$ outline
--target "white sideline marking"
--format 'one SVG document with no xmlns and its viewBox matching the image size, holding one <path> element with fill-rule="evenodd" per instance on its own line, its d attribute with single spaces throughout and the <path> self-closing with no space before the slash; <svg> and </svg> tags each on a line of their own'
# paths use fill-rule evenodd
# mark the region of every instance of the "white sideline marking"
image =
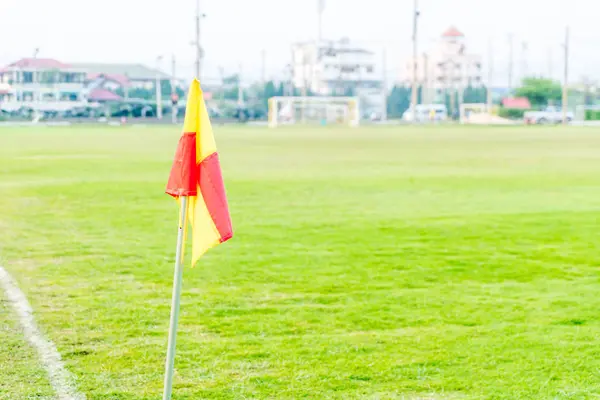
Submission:
<svg viewBox="0 0 600 400">
<path fill-rule="evenodd" d="M 50 382 L 59 400 L 85 400 L 85 396 L 76 390 L 71 374 L 66 370 L 54 343 L 46 339 L 39 330 L 35 322 L 33 315 L 33 311 L 27 299 L 14 280 L 6 270 L 0 266 L 0 283 L 13 309 L 18 316 L 21 327 L 28 342 L 35 348 L 44 367 L 48 374 Z"/>
</svg>

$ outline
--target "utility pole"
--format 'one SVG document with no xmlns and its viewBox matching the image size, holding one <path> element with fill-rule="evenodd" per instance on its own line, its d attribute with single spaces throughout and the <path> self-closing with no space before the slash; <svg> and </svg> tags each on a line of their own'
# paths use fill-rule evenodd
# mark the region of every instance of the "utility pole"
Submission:
<svg viewBox="0 0 600 400">
<path fill-rule="evenodd" d="M 549 79 L 552 79 L 553 75 L 553 57 L 552 50 L 551 46 L 548 50 L 548 74 Z"/>
<path fill-rule="evenodd" d="M 196 0 L 196 5 L 195 28 L 195 40 L 192 44 L 196 47 L 195 72 L 196 77 L 200 80 L 201 78 L 201 62 L 202 56 L 203 51 L 200 42 L 200 24 L 202 16 L 200 10 L 200 0 Z"/>
<path fill-rule="evenodd" d="M 161 88 L 161 78 L 159 69 L 160 65 L 160 61 L 162 60 L 163 56 L 158 56 L 156 60 L 156 78 L 155 82 L 156 98 L 156 116 L 158 120 L 162 120 L 162 109 Z"/>
<path fill-rule="evenodd" d="M 509 51 L 508 78 L 508 84 L 509 90 L 512 90 L 513 70 L 513 35 L 511 32 L 508 36 Z"/>
<path fill-rule="evenodd" d="M 286 73 L 288 80 L 284 86 L 284 90 L 283 95 L 293 97 L 294 95 L 294 70 L 292 64 L 288 64 L 286 67 Z"/>
<path fill-rule="evenodd" d="M 306 53 L 306 47 L 304 47 L 302 55 L 302 76 L 303 80 L 302 95 L 303 99 L 301 100 L 303 105 L 301 111 L 301 120 L 303 124 L 306 122 L 306 107 L 308 91 L 307 90 L 308 86 L 308 82 L 306 74 L 306 68 L 308 64 L 308 59 Z"/>
<path fill-rule="evenodd" d="M 325 0 L 317 0 L 318 4 L 317 3 L 318 21 L 318 26 L 317 43 L 319 47 L 323 39 L 322 30 L 322 18 L 325 7 Z"/>
<path fill-rule="evenodd" d="M 38 90 L 33 92 L 32 99 L 34 104 L 37 106 L 36 113 L 37 115 L 39 112 L 40 104 L 37 103 L 41 102 L 41 93 L 39 89 Z M 32 83 L 40 83 L 40 73 L 41 72 L 36 69 L 32 74 Z M 39 48 L 35 48 L 34 51 L 33 58 L 36 60 L 40 50 Z"/>
<path fill-rule="evenodd" d="M 382 102 L 381 121 L 387 121 L 387 58 L 386 49 L 384 46 L 382 53 Z"/>
<path fill-rule="evenodd" d="M 266 51 L 264 48 L 261 52 L 261 76 L 262 94 L 263 98 L 267 101 L 267 107 L 268 105 L 267 93 L 266 88 Z"/>
<path fill-rule="evenodd" d="M 494 62 L 493 53 L 493 45 L 491 37 L 488 42 L 488 72 L 487 97 L 487 112 L 491 119 L 492 105 L 492 94 L 493 72 L 493 66 Z"/>
<path fill-rule="evenodd" d="M 414 0 L 413 27 L 413 33 L 412 37 L 413 47 L 413 66 L 412 83 L 411 100 L 412 118 L 413 122 L 416 122 L 417 88 L 417 28 L 418 19 L 419 15 L 418 6 L 418 0 Z"/>
<path fill-rule="evenodd" d="M 175 99 L 177 95 L 176 90 L 176 62 L 175 55 L 172 55 L 171 64 L 172 69 L 171 74 L 171 102 L 172 106 L 171 110 L 172 118 L 172 123 L 175 124 L 177 123 L 178 105 Z"/>
<path fill-rule="evenodd" d="M 422 91 L 422 103 L 427 104 L 433 103 L 432 102 L 429 97 L 430 93 L 429 92 L 429 83 L 428 78 L 429 76 L 428 71 L 428 67 L 429 61 L 427 53 L 423 53 L 422 58 L 423 56 L 423 74 L 424 72 Z"/>
<path fill-rule="evenodd" d="M 219 66 L 219 71 L 221 83 L 220 98 L 220 103 L 221 107 L 223 106 L 224 102 L 225 89 L 224 68 L 223 66 Z"/>
<path fill-rule="evenodd" d="M 568 76 L 569 54 L 569 27 L 567 26 L 565 30 L 565 41 L 563 45 L 564 49 L 564 78 L 562 94 L 562 121 L 563 125 L 567 125 L 567 118 L 568 96 Z"/>
<path fill-rule="evenodd" d="M 125 76 L 127 79 L 127 83 L 128 84 L 124 85 L 124 98 L 127 102 L 129 99 L 129 87 L 130 83 L 128 74 L 126 72 Z"/>
<path fill-rule="evenodd" d="M 244 101 L 242 85 L 242 66 L 241 62 L 239 66 L 238 85 L 238 106 L 240 107 L 240 111 L 243 105 Z"/>
<path fill-rule="evenodd" d="M 521 64 L 521 68 L 522 78 L 526 78 L 528 74 L 527 55 L 528 47 L 527 42 L 523 41 L 522 44 L 522 52 L 521 57 L 522 55 Z"/>
<path fill-rule="evenodd" d="M 449 81 L 448 89 L 450 93 L 450 103 L 451 117 L 453 120 L 456 113 L 456 100 L 457 94 L 454 76 L 454 72 L 456 65 L 453 58 L 450 58 L 447 62 L 449 63 L 450 67 L 449 73 L 447 77 Z"/>
<path fill-rule="evenodd" d="M 263 88 L 266 84 L 266 50 L 263 49 L 261 52 L 261 82 L 263 86 Z"/>
</svg>

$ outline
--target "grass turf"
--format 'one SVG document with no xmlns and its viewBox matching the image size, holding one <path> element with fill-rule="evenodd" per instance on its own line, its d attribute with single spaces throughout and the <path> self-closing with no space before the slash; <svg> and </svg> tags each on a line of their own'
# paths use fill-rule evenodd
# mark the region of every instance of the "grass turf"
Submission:
<svg viewBox="0 0 600 400">
<path fill-rule="evenodd" d="M 27 399 L 49 400 L 54 398 L 52 389 L 48 380 L 46 373 L 37 360 L 35 351 L 28 346 L 18 326 L 17 319 L 0 293 L 0 400 Z"/>
<path fill-rule="evenodd" d="M 442 128 L 280 129 L 217 127 L 216 131 L 236 234 L 232 241 L 210 252 L 195 269 L 185 269 L 174 391 L 174 399 L 307 398 L 403 399 L 408 398 L 492 398 L 497 399 L 594 398 L 600 394 L 600 339 L 597 214 L 600 207 L 600 136 L 595 129 L 531 128 Z M 175 202 L 162 194 L 178 136 L 176 128 L 119 128 L 0 129 L 0 249 L 6 268 L 16 277 L 36 311 L 39 324 L 57 345 L 82 392 L 94 399 L 153 399 L 160 398 L 169 313 L 177 213 Z M 1 341 L 0 351 L 29 366 L 32 353 Z M 28 392 L 2 368 L 0 378 L 25 399 Z M 22 377 L 40 370 L 34 365 Z"/>
</svg>

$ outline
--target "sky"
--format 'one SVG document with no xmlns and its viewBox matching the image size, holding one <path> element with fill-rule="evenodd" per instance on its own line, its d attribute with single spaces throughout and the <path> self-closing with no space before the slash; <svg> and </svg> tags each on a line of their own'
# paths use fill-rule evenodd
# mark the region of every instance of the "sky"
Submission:
<svg viewBox="0 0 600 400">
<path fill-rule="evenodd" d="M 194 17 L 197 0 L 0 0 L 0 64 L 4 65 L 23 57 L 32 57 L 35 48 L 39 48 L 39 57 L 54 58 L 64 62 L 121 62 L 142 63 L 171 71 L 171 57 L 176 59 L 177 76 L 183 78 L 192 78 L 195 51 L 191 43 L 194 37 Z M 466 35 L 467 51 L 482 55 L 487 71 L 491 42 L 493 51 L 493 81 L 495 86 L 506 86 L 508 79 L 508 34 L 514 35 L 514 76 L 520 77 L 525 59 L 529 73 L 550 75 L 557 79 L 562 78 L 565 28 L 569 24 L 571 33 L 570 80 L 580 80 L 584 75 L 600 80 L 600 31 L 597 17 L 600 13 L 600 2 L 596 0 L 419 0 L 418 50 L 426 53 L 445 30 L 453 24 Z M 291 57 L 290 43 L 314 39 L 317 35 L 317 0 L 200 0 L 202 12 L 206 15 L 201 22 L 201 42 L 205 52 L 202 77 L 204 81 L 218 81 L 220 67 L 228 74 L 242 72 L 243 81 L 260 80 L 264 53 L 266 78 L 282 79 Z M 412 53 L 411 45 L 413 0 L 325 0 L 323 19 L 323 36 L 328 39 L 346 37 L 376 52 L 379 61 L 384 48 L 387 54 L 386 72 L 389 80 L 403 79 L 401 67 Z M 157 56 L 163 56 L 163 60 L 157 63 Z M 522 51 L 524 41 L 528 50 Z"/>
</svg>

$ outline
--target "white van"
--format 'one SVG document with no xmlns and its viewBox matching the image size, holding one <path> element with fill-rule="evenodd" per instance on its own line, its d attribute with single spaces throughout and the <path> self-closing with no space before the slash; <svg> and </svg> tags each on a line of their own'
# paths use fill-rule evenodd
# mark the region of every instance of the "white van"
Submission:
<svg viewBox="0 0 600 400">
<path fill-rule="evenodd" d="M 447 119 L 448 115 L 446 106 L 443 104 L 420 104 L 416 106 L 416 120 L 416 121 L 420 122 L 435 121 L 443 121 Z M 410 106 L 409 109 L 404 112 L 402 118 L 404 121 L 411 122 L 415 119 L 413 119 L 413 114 L 412 109 Z"/>
</svg>

